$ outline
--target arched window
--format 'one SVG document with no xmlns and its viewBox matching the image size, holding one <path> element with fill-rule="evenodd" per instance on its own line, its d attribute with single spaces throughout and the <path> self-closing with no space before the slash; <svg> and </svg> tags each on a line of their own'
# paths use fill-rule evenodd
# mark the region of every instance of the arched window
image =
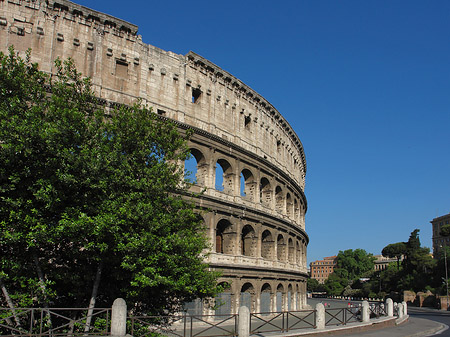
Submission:
<svg viewBox="0 0 450 337">
<path fill-rule="evenodd" d="M 287 193 L 286 196 L 286 214 L 288 217 L 292 217 L 293 209 L 293 205 L 292 198 L 290 193 Z"/>
<path fill-rule="evenodd" d="M 261 255 L 263 258 L 268 259 L 273 259 L 274 257 L 274 253 L 273 255 L 274 249 L 274 240 L 273 240 L 271 232 L 269 230 L 265 230 L 262 234 Z"/>
<path fill-rule="evenodd" d="M 280 261 L 285 261 L 286 259 L 286 247 L 283 235 L 279 234 L 277 238 L 277 259 Z"/>
<path fill-rule="evenodd" d="M 224 292 L 221 293 L 216 296 L 215 301 L 216 308 L 215 313 L 217 315 L 229 315 L 231 312 L 231 290 L 228 284 L 224 283 L 222 283 L 218 284 L 224 288 Z"/>
<path fill-rule="evenodd" d="M 252 284 L 248 282 L 243 285 L 241 289 L 240 304 L 240 306 L 245 306 L 249 308 L 250 312 L 254 312 L 255 310 L 255 292 L 254 288 Z"/>
<path fill-rule="evenodd" d="M 206 161 L 204 156 L 199 150 L 195 149 L 190 150 L 192 156 L 185 161 L 185 169 L 184 171 L 185 177 L 189 182 L 203 186 L 204 186 L 206 181 L 206 177 L 208 172 Z"/>
<path fill-rule="evenodd" d="M 256 256 L 256 237 L 255 232 L 252 226 L 248 225 L 245 225 L 242 230 L 241 239 L 241 254 L 247 256 Z"/>
<path fill-rule="evenodd" d="M 215 190 L 222 191 L 226 193 L 231 194 L 233 190 L 233 174 L 231 165 L 227 161 L 223 159 L 219 159 L 216 164 L 215 181 Z"/>
<path fill-rule="evenodd" d="M 253 202 L 256 189 L 256 183 L 255 183 L 253 175 L 250 170 L 246 169 L 241 170 L 240 179 L 240 195 Z"/>
<path fill-rule="evenodd" d="M 272 192 L 270 183 L 268 179 L 266 178 L 262 178 L 260 184 L 260 203 L 263 205 L 270 207 L 272 202 Z"/>
<path fill-rule="evenodd" d="M 227 220 L 223 219 L 218 222 L 216 229 L 216 241 L 215 239 L 216 250 L 215 248 L 216 253 L 229 254 L 233 254 L 233 242 L 234 236 L 232 224 Z"/>
<path fill-rule="evenodd" d="M 270 284 L 266 283 L 262 286 L 261 290 L 260 305 L 260 309 L 261 313 L 264 313 L 268 314 L 271 312 L 272 308 L 271 304 L 272 304 L 271 296 L 272 290 Z"/>
<path fill-rule="evenodd" d="M 285 203 L 283 192 L 281 187 L 279 186 L 277 186 L 275 190 L 276 209 L 279 213 L 284 213 L 285 208 L 284 201 Z"/>
<path fill-rule="evenodd" d="M 289 262 L 291 263 L 295 263 L 295 249 L 293 240 L 290 238 L 289 237 L 288 244 L 288 252 Z"/>
<path fill-rule="evenodd" d="M 283 309 L 284 296 L 285 296 L 284 292 L 284 288 L 282 284 L 279 284 L 277 288 L 276 295 L 276 308 L 277 312 L 279 312 L 283 311 L 284 307 Z"/>
</svg>

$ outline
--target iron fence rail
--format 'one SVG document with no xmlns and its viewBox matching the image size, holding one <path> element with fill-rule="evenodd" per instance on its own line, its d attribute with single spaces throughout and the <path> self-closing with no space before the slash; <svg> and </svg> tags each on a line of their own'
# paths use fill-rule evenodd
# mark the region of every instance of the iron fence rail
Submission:
<svg viewBox="0 0 450 337">
<path fill-rule="evenodd" d="M 111 329 L 111 308 L 95 308 L 90 318 L 91 324 L 87 326 L 88 316 L 88 308 L 18 308 L 13 311 L 8 308 L 0 308 L 0 335 L 7 337 L 27 336 L 31 337 L 86 336 L 93 335 L 97 336 L 108 335 Z M 218 315 L 185 315 L 157 316 L 127 316 L 127 332 L 136 337 L 166 336 L 171 337 L 204 337 L 237 336 L 238 326 L 238 314 Z M 273 313 L 275 312 L 250 313 L 250 334 L 274 332 L 282 332 L 316 327 L 316 309 L 304 310 Z M 325 326 L 344 325 L 362 320 L 360 306 L 350 306 L 339 308 L 325 308 Z M 370 317 L 378 318 L 387 314 L 386 309 L 383 303 L 371 303 L 369 307 Z M 397 307 L 393 310 L 398 315 Z"/>
<path fill-rule="evenodd" d="M 340 325 L 345 325 L 348 323 L 357 322 L 361 321 L 361 311 L 359 307 L 355 306 L 351 306 L 343 308 L 329 308 L 325 310 L 325 326 Z"/>
<path fill-rule="evenodd" d="M 314 328 L 315 326 L 316 310 L 302 310 L 298 311 L 294 311 L 277 313 L 263 312 L 265 313 L 250 313 L 250 334 L 268 332 L 286 332 L 292 330 L 310 328 Z"/>
<path fill-rule="evenodd" d="M 129 330 L 132 336 L 146 337 L 154 334 L 158 334 L 170 337 L 208 337 L 231 336 L 237 336 L 238 314 L 231 314 L 227 315 L 191 315 L 169 316 L 128 316 Z"/>
<path fill-rule="evenodd" d="M 90 316 L 87 308 L 18 308 L 12 311 L 8 308 L 0 308 L 0 335 L 5 336 L 31 336 L 35 337 L 54 336 L 72 336 L 107 335 L 109 331 L 111 312 L 111 308 L 95 308 Z M 88 325 L 87 323 L 89 315 L 92 322 Z"/>
</svg>

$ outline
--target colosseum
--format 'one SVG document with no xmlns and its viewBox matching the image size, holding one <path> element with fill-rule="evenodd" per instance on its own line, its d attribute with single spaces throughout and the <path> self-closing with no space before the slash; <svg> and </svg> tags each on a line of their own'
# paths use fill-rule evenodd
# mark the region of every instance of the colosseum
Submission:
<svg viewBox="0 0 450 337">
<path fill-rule="evenodd" d="M 306 198 L 304 193 L 306 164 L 302 143 L 285 118 L 264 98 L 234 76 L 194 52 L 180 55 L 143 43 L 136 26 L 125 21 L 65 0 L 0 0 L 0 50 L 5 52 L 11 44 L 20 52 L 32 48 L 32 60 L 39 63 L 41 70 L 51 73 L 54 69 L 54 61 L 57 57 L 73 59 L 79 71 L 92 78 L 96 95 L 107 108 L 119 104 L 130 104 L 139 98 L 163 118 L 174 121 L 181 130 L 191 129 L 195 132 L 190 141 L 191 152 L 196 162 L 194 191 L 206 190 L 196 200 L 197 204 L 210 210 L 204 216 L 212 249 L 207 261 L 211 267 L 222 272 L 220 282 L 228 282 L 232 286 L 220 296 L 222 304 L 216 311 L 220 313 L 236 313 L 240 305 L 247 305 L 252 312 L 262 312 L 303 309 L 306 305 L 306 287 L 307 273 L 306 250 L 309 239 L 305 231 Z M 200 302 L 187 306 L 197 313 L 213 313 L 212 309 Z"/>
</svg>

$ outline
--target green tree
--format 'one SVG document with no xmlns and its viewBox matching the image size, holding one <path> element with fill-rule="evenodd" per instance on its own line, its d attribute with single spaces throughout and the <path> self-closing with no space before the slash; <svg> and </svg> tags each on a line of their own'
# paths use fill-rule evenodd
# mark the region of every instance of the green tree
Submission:
<svg viewBox="0 0 450 337">
<path fill-rule="evenodd" d="M 374 266 L 374 257 L 369 253 L 362 249 L 349 249 L 344 251 L 340 251 L 337 256 L 337 272 L 341 277 L 345 277 L 349 280 L 354 280 L 360 277 L 365 273 L 373 270 Z"/>
<path fill-rule="evenodd" d="M 383 257 L 396 258 L 397 260 L 397 269 L 400 270 L 400 261 L 402 257 L 406 254 L 406 243 L 404 242 L 400 242 L 396 243 L 390 244 L 383 248 L 382 253 Z"/>
<path fill-rule="evenodd" d="M 190 156 L 185 137 L 181 136 L 174 125 L 160 120 L 148 109 L 137 104 L 108 110 L 93 95 L 90 81 L 77 72 L 71 61 L 56 61 L 57 74 L 50 78 L 40 71 L 37 65 L 31 63 L 29 53 L 24 61 L 11 49 L 9 55 L 0 54 L 0 282 L 8 292 L 9 306 L 78 306 L 111 305 L 115 298 L 124 297 L 136 313 L 160 314 L 177 311 L 184 302 L 197 298 L 213 297 L 220 289 L 216 284 L 217 274 L 211 272 L 204 262 L 204 253 L 209 248 L 202 219 L 196 212 L 194 204 L 188 200 L 188 185 L 184 181 L 183 170 L 178 164 Z"/>
<path fill-rule="evenodd" d="M 334 272 L 327 277 L 327 279 L 324 284 L 325 291 L 326 291 L 328 295 L 334 296 L 338 296 L 342 294 L 345 288 L 348 284 L 348 280 L 347 279 L 342 277 L 338 274 Z"/>
<path fill-rule="evenodd" d="M 443 236 L 447 237 L 450 236 L 450 224 L 446 224 L 442 226 L 440 230 L 440 235 Z"/>
<path fill-rule="evenodd" d="M 423 291 L 430 282 L 433 276 L 433 271 L 435 266 L 435 262 L 431 256 L 429 248 L 425 247 L 421 247 L 419 236 L 419 229 L 415 229 L 411 234 L 406 246 L 406 254 L 403 263 L 404 268 L 403 271 L 402 285 L 404 290 Z"/>
<path fill-rule="evenodd" d="M 319 283 L 320 282 L 316 279 L 310 278 L 307 281 L 307 291 L 310 292 L 320 292 L 325 291 L 324 288 L 323 284 Z"/>
</svg>

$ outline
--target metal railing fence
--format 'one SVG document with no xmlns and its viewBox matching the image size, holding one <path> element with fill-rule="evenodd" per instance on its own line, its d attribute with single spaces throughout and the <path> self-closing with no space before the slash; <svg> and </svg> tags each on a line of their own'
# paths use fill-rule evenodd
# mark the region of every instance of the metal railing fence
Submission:
<svg viewBox="0 0 450 337">
<path fill-rule="evenodd" d="M 33 336 L 37 337 L 50 336 L 85 336 L 94 335 L 99 336 L 104 335 L 108 335 L 110 328 L 111 308 L 94 308 L 90 317 L 90 324 L 88 325 L 88 308 L 18 308 L 12 311 L 8 308 L 0 308 L 0 336 Z"/>
<path fill-rule="evenodd" d="M 258 313 L 250 313 L 250 334 L 269 332 L 286 332 L 292 330 L 310 328 L 315 328 L 316 310 L 301 310 L 295 311 L 274 313 L 270 312 Z"/>
<path fill-rule="evenodd" d="M 347 323 L 360 322 L 361 320 L 361 309 L 357 306 L 350 306 L 343 308 L 329 308 L 325 310 L 325 326 L 340 325 L 346 325 Z"/>
</svg>

